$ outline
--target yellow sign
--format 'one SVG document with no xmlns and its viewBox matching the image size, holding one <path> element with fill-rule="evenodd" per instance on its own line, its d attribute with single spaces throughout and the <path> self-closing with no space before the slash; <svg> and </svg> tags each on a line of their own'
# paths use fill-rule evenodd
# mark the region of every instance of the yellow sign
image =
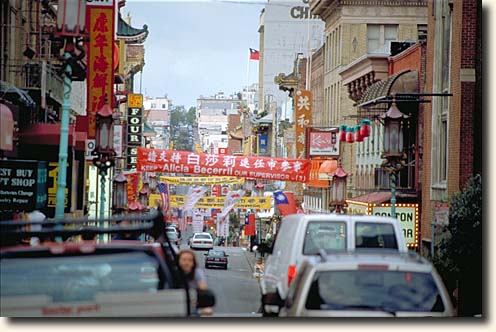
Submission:
<svg viewBox="0 0 496 332">
<path fill-rule="evenodd" d="M 400 203 L 396 205 L 396 214 L 395 218 L 399 221 L 404 234 L 406 243 L 409 248 L 416 248 L 419 244 L 419 220 L 418 203 Z M 352 200 L 346 200 L 347 204 L 347 214 L 358 215 L 371 215 L 391 217 L 391 204 L 387 203 L 378 204 L 354 201 Z"/>
<path fill-rule="evenodd" d="M 127 103 L 129 108 L 142 108 L 143 106 L 143 95 L 141 94 L 129 94 L 128 97 Z"/>
<path fill-rule="evenodd" d="M 159 181 L 171 184 L 180 184 L 191 185 L 196 184 L 200 185 L 223 184 L 241 184 L 245 183 L 245 178 L 229 177 L 222 176 L 200 177 L 181 177 L 161 176 Z"/>
<path fill-rule="evenodd" d="M 248 209 L 267 209 L 267 210 L 271 208 L 271 197 L 243 197 L 233 208 Z M 195 206 L 195 208 L 206 208 L 204 209 L 212 208 L 221 209 L 224 207 L 225 197 L 221 197 L 205 196 L 200 199 Z M 172 207 L 179 208 L 183 207 L 186 201 L 186 196 L 174 195 L 170 195 L 170 206 Z M 161 198 L 159 194 L 151 194 L 149 198 L 149 204 L 152 206 L 158 206 L 159 202 L 161 202 Z"/>
</svg>

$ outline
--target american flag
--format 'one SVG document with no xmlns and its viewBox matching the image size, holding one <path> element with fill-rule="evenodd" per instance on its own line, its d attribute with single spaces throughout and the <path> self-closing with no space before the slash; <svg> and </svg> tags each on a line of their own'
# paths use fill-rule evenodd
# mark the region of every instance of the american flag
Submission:
<svg viewBox="0 0 496 332">
<path fill-rule="evenodd" d="M 159 182 L 157 186 L 158 189 L 160 193 L 162 201 L 162 207 L 164 215 L 165 217 L 169 212 L 169 207 L 170 209 L 169 200 L 169 191 L 168 184 L 162 183 L 164 182 Z"/>
</svg>

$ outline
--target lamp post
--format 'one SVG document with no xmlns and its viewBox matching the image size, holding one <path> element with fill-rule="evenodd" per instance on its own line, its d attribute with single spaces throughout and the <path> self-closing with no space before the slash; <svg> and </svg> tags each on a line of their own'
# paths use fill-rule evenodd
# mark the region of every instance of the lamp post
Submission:
<svg viewBox="0 0 496 332">
<path fill-rule="evenodd" d="M 120 173 L 113 178 L 113 190 L 112 203 L 114 213 L 118 214 L 122 212 L 126 209 L 127 199 L 127 179 L 121 171 Z"/>
<path fill-rule="evenodd" d="M 332 181 L 331 192 L 331 199 L 329 205 L 335 207 L 335 213 L 343 213 L 343 208 L 346 204 L 346 183 L 348 174 L 344 171 L 340 165 L 339 165 L 337 169 L 331 174 Z"/>
<path fill-rule="evenodd" d="M 67 0 L 61 0 L 58 2 L 57 19 L 57 30 L 55 34 L 66 40 L 66 46 L 64 52 L 65 69 L 64 76 L 64 88 L 61 115 L 61 125 L 59 147 L 58 172 L 56 197 L 55 218 L 59 219 L 64 217 L 65 203 L 65 195 L 67 174 L 68 142 L 70 103 L 70 95 L 72 80 L 71 80 L 73 68 L 71 66 L 71 59 L 75 54 L 75 49 L 74 40 L 85 35 L 86 1 L 84 0 L 75 1 Z M 82 58 L 85 52 L 78 48 L 83 54 L 75 58 Z"/>
<path fill-rule="evenodd" d="M 337 169 L 338 165 L 338 163 L 336 159 L 329 159 L 331 160 L 326 160 L 320 165 L 318 173 L 319 179 L 320 180 L 328 180 L 330 185 L 333 177 L 329 176 Z M 324 200 L 322 195 L 321 199 Z M 322 191 L 324 190 L 323 188 Z M 331 205 L 330 203 L 329 206 Z"/>
<path fill-rule="evenodd" d="M 397 173 L 402 169 L 405 164 L 403 150 L 403 130 L 402 123 L 404 119 L 408 118 L 408 116 L 402 113 L 398 108 L 394 99 L 393 98 L 393 103 L 387 112 L 379 117 L 384 120 L 384 150 L 381 157 L 387 159 L 382 163 L 382 167 L 386 169 L 389 173 L 391 178 L 391 216 L 396 219 L 396 195 Z"/>
<path fill-rule="evenodd" d="M 107 104 L 106 104 L 96 113 L 96 123 L 97 129 L 95 143 L 96 146 L 92 153 L 95 157 L 93 159 L 93 163 L 99 170 L 101 186 L 100 203 L 100 218 L 104 219 L 105 201 L 105 179 L 108 169 L 114 166 L 116 153 L 113 149 L 113 115 L 112 108 Z"/>
</svg>

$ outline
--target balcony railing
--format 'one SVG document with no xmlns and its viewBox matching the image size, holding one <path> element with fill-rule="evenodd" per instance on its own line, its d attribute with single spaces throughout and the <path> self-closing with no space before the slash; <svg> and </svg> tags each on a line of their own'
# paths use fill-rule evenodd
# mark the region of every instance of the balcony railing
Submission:
<svg viewBox="0 0 496 332">
<path fill-rule="evenodd" d="M 54 66 L 50 64 L 46 64 L 46 91 L 50 96 L 50 97 L 56 101 L 60 104 L 62 104 L 63 98 L 63 79 L 57 74 L 57 70 Z M 28 63 L 23 66 L 22 71 L 23 80 L 23 85 L 25 85 L 20 88 L 27 89 L 41 89 L 42 85 L 42 63 Z"/>
</svg>

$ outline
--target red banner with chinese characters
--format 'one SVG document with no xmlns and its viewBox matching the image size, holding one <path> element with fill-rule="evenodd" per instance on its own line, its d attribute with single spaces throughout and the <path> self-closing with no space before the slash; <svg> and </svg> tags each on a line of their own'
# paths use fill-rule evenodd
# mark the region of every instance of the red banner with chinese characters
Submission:
<svg viewBox="0 0 496 332">
<path fill-rule="evenodd" d="M 125 175 L 127 179 L 127 194 L 128 202 L 132 202 L 136 200 L 136 196 L 138 185 L 139 178 L 139 174 L 137 173 L 131 173 L 129 174 L 125 174 Z"/>
<path fill-rule="evenodd" d="M 296 158 L 305 158 L 306 128 L 312 125 L 312 95 L 311 91 L 305 90 L 296 90 L 295 107 L 295 128 L 296 150 Z"/>
<path fill-rule="evenodd" d="M 87 8 L 87 28 L 89 32 L 89 41 L 87 45 L 88 56 L 87 54 L 87 116 L 81 117 L 76 121 L 83 123 L 77 127 L 83 128 L 87 128 L 87 138 L 95 138 L 96 134 L 96 114 L 103 106 L 106 103 L 113 107 L 114 57 L 113 58 L 114 46 L 114 23 L 115 17 L 113 0 L 108 0 L 107 2 L 96 5 L 92 3 L 88 3 Z"/>
<path fill-rule="evenodd" d="M 220 155 L 180 151 L 143 148 L 139 147 L 138 152 L 137 171 L 175 173 L 202 175 L 229 176 L 247 177 L 271 180 L 301 182 L 305 183 L 309 179 L 310 165 L 310 161 L 303 159 L 293 159 L 247 156 Z"/>
</svg>

